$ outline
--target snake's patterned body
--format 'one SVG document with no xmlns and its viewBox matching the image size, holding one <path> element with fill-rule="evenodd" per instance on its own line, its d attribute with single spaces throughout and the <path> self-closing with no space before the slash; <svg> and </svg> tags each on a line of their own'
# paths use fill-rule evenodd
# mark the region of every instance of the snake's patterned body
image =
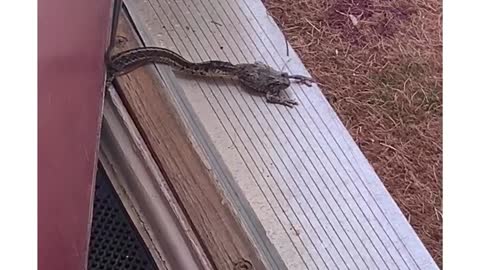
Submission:
<svg viewBox="0 0 480 270">
<path fill-rule="evenodd" d="M 287 73 L 280 72 L 261 62 L 256 62 L 252 64 L 233 64 L 229 62 L 219 61 L 208 61 L 196 63 L 187 60 L 179 54 L 164 48 L 152 47 L 143 47 L 125 51 L 113 56 L 108 63 L 108 75 L 107 82 L 111 83 L 115 77 L 125 74 L 132 71 L 141 66 L 152 63 L 156 63 L 168 65 L 177 71 L 197 76 L 212 77 L 224 77 L 237 80 L 246 88 L 265 95 L 267 102 L 279 104 L 291 107 L 298 104 L 298 102 L 289 98 L 282 92 L 290 86 L 290 78 L 302 83 L 311 86 L 312 79 L 299 75 L 290 75 Z"/>
</svg>

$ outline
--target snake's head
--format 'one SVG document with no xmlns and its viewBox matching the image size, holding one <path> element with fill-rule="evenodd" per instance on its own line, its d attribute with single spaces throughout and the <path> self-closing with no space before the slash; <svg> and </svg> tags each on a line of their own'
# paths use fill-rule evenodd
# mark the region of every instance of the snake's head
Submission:
<svg viewBox="0 0 480 270">
<path fill-rule="evenodd" d="M 248 87 L 262 92 L 271 91 L 277 92 L 286 89 L 290 86 L 290 81 L 287 73 L 283 73 L 274 69 L 266 64 L 260 62 L 256 62 L 253 64 L 241 64 L 237 65 L 238 71 L 238 77 L 243 84 Z"/>
</svg>

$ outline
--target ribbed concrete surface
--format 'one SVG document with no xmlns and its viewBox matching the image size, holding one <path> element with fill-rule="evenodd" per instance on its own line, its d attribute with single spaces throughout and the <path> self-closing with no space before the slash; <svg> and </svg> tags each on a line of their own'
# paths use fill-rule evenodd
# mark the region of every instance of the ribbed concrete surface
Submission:
<svg viewBox="0 0 480 270">
<path fill-rule="evenodd" d="M 317 87 L 292 86 L 289 90 L 290 95 L 300 101 L 300 105 L 293 109 L 266 103 L 263 98 L 250 95 L 233 82 L 222 80 L 201 80 L 176 74 L 177 78 L 168 82 L 175 90 L 172 94 L 182 109 L 212 165 L 213 169 L 222 180 L 227 192 L 237 201 L 236 205 L 251 235 L 259 241 L 258 245 L 273 268 L 282 268 L 284 263 L 289 269 L 438 269 L 431 258 L 338 118 Z M 128 10 L 146 45 L 168 47 L 194 62 L 214 59 L 227 60 L 233 63 L 260 61 L 292 73 L 308 75 L 300 60 L 287 44 L 278 28 L 267 14 L 263 4 L 258 0 L 185 0 L 181 1 L 125 0 Z M 171 73 L 160 67 L 165 78 L 171 78 Z M 233 194 L 236 187 L 243 191 L 241 195 Z M 278 262 L 278 255 L 283 259 L 283 263 Z"/>
</svg>

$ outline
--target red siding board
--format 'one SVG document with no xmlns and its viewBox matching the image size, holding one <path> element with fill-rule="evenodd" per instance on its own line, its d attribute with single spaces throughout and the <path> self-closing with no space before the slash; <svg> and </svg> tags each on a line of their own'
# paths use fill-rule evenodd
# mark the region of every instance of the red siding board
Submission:
<svg viewBox="0 0 480 270">
<path fill-rule="evenodd" d="M 86 269 L 87 256 L 92 207 L 93 189 L 96 170 L 96 154 L 98 146 L 104 88 L 104 54 L 107 44 L 110 22 L 111 0 L 84 0 L 80 1 L 64 0 L 39 0 L 38 6 L 38 147 L 38 265 L 40 270 Z"/>
</svg>

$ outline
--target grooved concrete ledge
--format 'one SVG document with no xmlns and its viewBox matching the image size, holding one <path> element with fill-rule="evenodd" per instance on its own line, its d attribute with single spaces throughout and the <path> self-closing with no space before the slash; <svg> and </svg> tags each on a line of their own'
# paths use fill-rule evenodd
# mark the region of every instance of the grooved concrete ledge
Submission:
<svg viewBox="0 0 480 270">
<path fill-rule="evenodd" d="M 255 239 L 258 248 L 271 267 L 294 269 L 438 269 L 434 262 L 335 113 L 317 87 L 293 85 L 289 90 L 289 95 L 297 99 L 301 104 L 293 109 L 266 103 L 263 98 L 250 95 L 233 82 L 223 80 L 197 79 L 172 73 L 164 67 L 158 66 L 160 72 L 176 103 L 183 113 L 182 117 L 195 135 L 195 139 L 232 202 L 251 238 Z M 211 59 L 227 60 L 233 63 L 262 61 L 278 69 L 292 73 L 308 75 L 303 65 L 272 20 L 260 0 L 190 0 L 176 1 L 154 0 L 125 0 L 128 11 L 142 39 L 147 46 L 159 46 L 171 49 L 193 61 L 203 61 Z"/>
</svg>

